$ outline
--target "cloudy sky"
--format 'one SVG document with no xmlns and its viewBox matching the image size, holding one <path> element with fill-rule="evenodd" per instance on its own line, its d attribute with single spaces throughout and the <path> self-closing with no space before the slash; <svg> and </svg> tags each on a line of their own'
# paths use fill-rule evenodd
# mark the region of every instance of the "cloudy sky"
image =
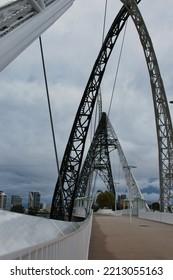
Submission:
<svg viewBox="0 0 173 280">
<path fill-rule="evenodd" d="M 0 73 L 0 129 L 1 133 L 0 144 L 0 189 L 7 193 L 9 198 L 11 194 L 21 194 L 26 204 L 29 191 L 41 191 L 42 202 L 50 203 L 57 178 L 57 172 L 46 97 L 39 44 L 37 39 L 33 44 Z M 84 90 L 94 63 L 100 49 L 102 40 L 105 0 L 76 0 L 71 8 L 50 28 L 42 36 L 54 124 L 59 160 L 61 162 L 72 124 Z M 158 172 L 157 145 L 154 112 L 148 74 L 143 52 L 134 24 L 129 18 L 123 49 L 110 115 L 110 120 L 119 139 L 129 164 L 138 167 L 132 171 L 147 201 L 157 201 L 159 189 Z M 172 53 L 173 47 L 173 34 L 172 30 L 173 22 L 173 0 L 142 0 L 139 5 L 154 45 L 166 91 L 168 101 L 173 100 L 173 57 Z M 121 34 L 112 54 L 101 86 L 103 103 L 103 111 L 108 112 L 123 34 Z M 107 31 L 122 5 L 120 0 L 108 0 L 106 27 Z M 115 181 L 120 183 L 118 187 L 119 194 L 126 190 L 122 172 L 118 167 L 119 163 L 116 153 L 112 164 Z M 8 0 L 0 0 L 0 4 L 5 4 Z M 170 103 L 170 111 L 172 116 L 173 110 Z"/>
</svg>

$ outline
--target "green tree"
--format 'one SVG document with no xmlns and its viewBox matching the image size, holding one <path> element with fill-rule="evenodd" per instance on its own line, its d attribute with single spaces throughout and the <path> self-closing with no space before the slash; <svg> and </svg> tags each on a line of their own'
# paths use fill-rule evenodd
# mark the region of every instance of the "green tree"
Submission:
<svg viewBox="0 0 173 280">
<path fill-rule="evenodd" d="M 32 208 L 32 207 L 28 209 L 28 215 L 36 216 L 38 214 L 39 208 L 37 207 Z"/>
<path fill-rule="evenodd" d="M 155 211 L 159 211 L 160 209 L 160 204 L 157 202 L 153 202 L 152 205 L 152 210 Z"/>
<path fill-rule="evenodd" d="M 100 192 L 97 197 L 96 201 L 99 206 L 99 208 L 107 208 L 112 209 L 112 206 L 113 208 L 115 202 L 115 198 L 113 194 L 113 193 L 106 191 L 104 192 Z"/>
<path fill-rule="evenodd" d="M 23 205 L 15 205 L 11 207 L 10 211 L 20 213 L 24 213 L 25 211 L 25 207 L 24 209 Z"/>
</svg>

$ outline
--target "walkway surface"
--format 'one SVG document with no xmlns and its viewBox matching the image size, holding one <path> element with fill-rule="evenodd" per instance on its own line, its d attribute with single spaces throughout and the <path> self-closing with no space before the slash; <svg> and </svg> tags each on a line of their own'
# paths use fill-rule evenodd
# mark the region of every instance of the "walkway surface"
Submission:
<svg viewBox="0 0 173 280">
<path fill-rule="evenodd" d="M 144 260 L 173 260 L 173 226 L 171 225 L 151 221 L 142 219 L 138 219 L 137 217 L 132 217 L 132 222 L 131 224 L 128 216 L 119 216 L 98 214 L 94 214 L 93 219 L 93 224 L 89 252 L 88 260 L 117 260 Z"/>
</svg>

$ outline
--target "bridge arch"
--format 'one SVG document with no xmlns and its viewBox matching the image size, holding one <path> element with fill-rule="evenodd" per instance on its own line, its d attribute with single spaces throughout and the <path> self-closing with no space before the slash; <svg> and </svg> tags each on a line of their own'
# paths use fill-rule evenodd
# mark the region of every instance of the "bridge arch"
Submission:
<svg viewBox="0 0 173 280">
<path fill-rule="evenodd" d="M 88 130 L 99 89 L 105 69 L 113 48 L 121 31 L 122 30 L 129 15 L 131 15 L 137 28 L 145 54 L 146 59 L 149 72 L 152 91 L 156 121 L 156 126 L 158 142 L 159 156 L 160 190 L 160 195 L 161 211 L 167 211 L 169 203 L 169 199 L 172 193 L 173 167 L 172 163 L 173 155 L 173 138 L 172 125 L 168 106 L 166 96 L 157 61 L 152 44 L 151 40 L 137 5 L 141 1 L 127 0 L 121 0 L 124 4 L 114 21 L 109 31 L 108 32 L 98 56 L 96 60 L 86 87 L 76 115 L 64 155 L 60 171 L 60 176 L 57 181 L 52 202 L 51 218 L 58 219 L 64 219 L 71 220 L 74 202 L 76 195 L 83 155 Z"/>
<path fill-rule="evenodd" d="M 65 151 L 62 162 L 60 170 L 60 176 L 59 176 L 56 184 L 52 201 L 51 213 L 50 218 L 54 219 L 67 220 L 71 220 L 74 202 L 76 195 L 77 187 L 82 161 L 85 145 L 87 135 L 94 107 L 98 94 L 100 86 L 106 67 L 108 61 L 112 52 L 114 46 L 118 38 L 120 33 L 124 26 L 129 15 L 128 11 L 126 10 L 125 6 L 123 6 L 114 20 L 106 36 L 92 70 L 87 84 L 85 89 L 77 112 L 75 118 L 69 138 Z M 139 3 L 141 0 L 136 1 Z"/>
<path fill-rule="evenodd" d="M 138 32 L 141 44 L 142 45 L 150 78 L 150 82 L 151 86 L 153 101 L 155 116 L 156 127 L 158 144 L 159 171 L 160 181 L 160 209 L 163 213 L 165 211 L 167 212 L 173 192 L 173 134 L 172 123 L 165 91 L 160 71 L 153 45 L 146 26 L 135 0 L 121 0 L 130 14 Z"/>
</svg>

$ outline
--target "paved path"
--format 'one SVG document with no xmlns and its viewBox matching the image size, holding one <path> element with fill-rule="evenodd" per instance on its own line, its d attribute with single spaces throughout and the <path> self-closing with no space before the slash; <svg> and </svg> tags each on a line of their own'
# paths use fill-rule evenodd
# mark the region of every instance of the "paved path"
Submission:
<svg viewBox="0 0 173 280">
<path fill-rule="evenodd" d="M 118 216 L 104 215 L 94 214 L 93 219 L 93 224 L 89 252 L 88 260 L 104 260 L 108 259 L 113 260 L 117 259 L 122 260 L 157 260 L 161 259 L 166 260 L 173 260 L 173 226 L 171 225 L 151 221 L 132 217 L 132 223 L 130 223 L 128 216 Z"/>
</svg>

